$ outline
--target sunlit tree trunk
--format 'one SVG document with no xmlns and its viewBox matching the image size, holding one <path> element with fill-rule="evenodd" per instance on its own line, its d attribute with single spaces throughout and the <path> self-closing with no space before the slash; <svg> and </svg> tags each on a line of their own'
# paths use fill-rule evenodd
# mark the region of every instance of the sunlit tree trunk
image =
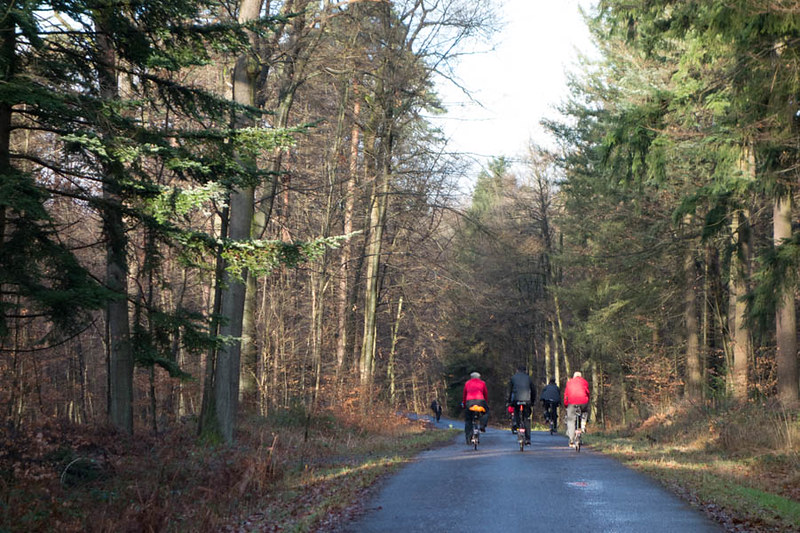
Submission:
<svg viewBox="0 0 800 533">
<path fill-rule="evenodd" d="M 558 297 L 554 295 L 554 302 L 556 322 L 558 329 L 558 339 L 560 339 L 561 345 L 561 352 L 564 362 L 565 370 L 568 376 L 572 376 L 570 361 L 567 353 L 566 344 L 566 339 L 563 332 L 563 327 Z"/>
<path fill-rule="evenodd" d="M 363 387 L 371 384 L 373 363 L 375 357 L 376 343 L 377 309 L 379 293 L 379 271 L 386 211 L 388 203 L 389 177 L 388 156 L 381 154 L 382 161 L 376 179 L 375 186 L 370 205 L 370 215 L 369 220 L 370 228 L 369 239 L 366 251 L 366 265 L 364 303 L 364 323 L 361 356 L 360 361 L 360 380 Z"/>
<path fill-rule="evenodd" d="M 389 381 L 390 399 L 393 406 L 396 405 L 396 380 L 395 359 L 396 349 L 399 337 L 398 335 L 400 323 L 402 315 L 403 301 L 403 296 L 401 295 L 398 301 L 397 310 L 393 326 L 392 325 L 391 341 L 387 366 L 387 377 Z"/>
<path fill-rule="evenodd" d="M 559 348 L 557 338 L 556 328 L 554 320 L 549 320 L 550 324 L 550 336 L 552 340 L 552 350 L 554 366 L 554 375 L 558 384 L 562 384 L 561 377 L 561 364 L 559 354 Z M 567 375 L 569 378 L 569 372 L 567 368 Z M 548 341 L 548 345 L 551 345 L 550 341 Z"/>
<path fill-rule="evenodd" d="M 794 290 L 790 288 L 775 296 L 778 300 L 776 312 L 776 333 L 777 349 L 776 353 L 777 387 L 778 398 L 784 405 L 791 406 L 797 405 L 798 397 L 797 331 L 796 325 Z M 773 232 L 774 244 L 777 246 L 792 236 L 792 197 L 789 193 L 775 197 L 773 209 Z"/>
<path fill-rule="evenodd" d="M 341 373 L 345 363 L 345 358 L 347 351 L 350 332 L 350 318 L 352 314 L 349 309 L 351 298 L 350 272 L 351 270 L 352 246 L 348 240 L 342 246 L 340 253 L 340 274 L 338 286 L 337 311 L 337 330 L 336 349 L 337 373 Z M 353 117 L 350 138 L 349 170 L 344 193 L 343 232 L 346 236 L 353 232 L 353 223 L 358 166 L 360 131 L 358 125 L 361 103 L 354 88 Z"/>
<path fill-rule="evenodd" d="M 231 340 L 217 351 L 214 368 L 213 385 L 213 413 L 209 412 L 203 419 L 206 424 L 201 431 L 208 437 L 214 435 L 229 443 L 233 442 L 239 398 L 242 326 L 246 288 L 245 280 L 235 279 L 223 268 L 220 313 L 225 319 L 219 328 L 219 335 Z M 234 241 L 249 241 L 253 217 L 253 197 L 254 191 L 252 186 L 239 185 L 231 191 L 228 214 L 228 238 Z M 258 69 L 254 59 L 246 52 L 237 59 L 233 74 L 233 98 L 238 103 L 253 106 L 255 101 L 255 81 Z M 259 19 L 262 0 L 241 0 L 238 21 L 244 23 Z M 252 168 L 256 162 L 239 158 L 241 165 Z M 236 121 L 235 127 L 248 126 L 249 122 L 240 118 Z M 255 39 L 251 34 L 251 45 Z M 246 270 L 242 275 L 247 276 Z"/>
<path fill-rule="evenodd" d="M 305 79 L 305 68 L 309 59 L 307 25 L 307 12 L 312 0 L 293 0 L 282 3 L 281 15 L 288 18 L 273 27 L 272 37 L 269 42 L 264 42 L 259 49 L 262 56 L 270 54 L 266 51 L 280 55 L 281 60 L 275 62 L 272 75 L 275 79 L 277 98 L 272 126 L 277 129 L 288 128 L 290 115 L 297 89 Z M 258 280 L 248 275 L 246 287 L 240 381 L 240 396 L 242 400 L 254 400 L 253 396 L 257 391 L 257 379 L 258 351 L 255 341 L 257 337 L 255 317 L 258 288 Z M 283 149 L 279 148 L 274 151 L 268 170 L 271 177 L 263 196 L 257 204 L 258 211 L 251 229 L 251 237 L 256 238 L 263 238 L 272 218 L 273 209 L 281 180 L 283 161 Z M 254 91 L 266 92 L 263 87 L 256 87 L 256 72 L 252 81 Z M 258 104 L 254 94 L 252 106 Z M 265 66 L 261 64 L 256 67 L 260 69 Z"/>
<path fill-rule="evenodd" d="M 545 330 L 544 335 L 544 353 L 545 375 L 545 383 L 549 383 L 550 378 L 554 376 L 553 372 L 551 350 L 549 336 Z"/>
<path fill-rule="evenodd" d="M 591 364 L 591 370 L 592 374 L 591 379 L 591 395 L 590 418 L 596 422 L 599 421 L 599 415 L 602 397 L 601 378 L 601 373 L 599 370 L 599 366 L 593 358 Z"/>
<path fill-rule="evenodd" d="M 733 367 L 730 375 L 732 396 L 737 400 L 742 401 L 747 399 L 749 361 L 752 349 L 751 333 L 746 323 L 746 303 L 743 299 L 747 293 L 750 274 L 751 242 L 749 220 L 749 212 L 745 209 L 738 209 L 733 213 L 732 222 L 733 252 L 731 262 L 731 293 L 733 312 Z M 753 151 L 751 145 L 744 145 L 740 162 L 740 169 L 744 176 L 754 179 L 755 175 L 755 164 Z"/>
</svg>

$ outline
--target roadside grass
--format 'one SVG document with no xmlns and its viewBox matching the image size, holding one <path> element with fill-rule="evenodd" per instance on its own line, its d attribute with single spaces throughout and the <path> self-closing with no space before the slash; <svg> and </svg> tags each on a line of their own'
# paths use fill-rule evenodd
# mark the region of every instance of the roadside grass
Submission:
<svg viewBox="0 0 800 533">
<path fill-rule="evenodd" d="M 749 404 L 709 410 L 686 406 L 652 417 L 636 428 L 587 434 L 586 441 L 592 448 L 616 457 L 628 466 L 648 474 L 731 531 L 771 532 L 776 531 L 800 531 L 800 426 L 797 415 L 766 405 Z"/>
<path fill-rule="evenodd" d="M 12 433 L 0 426 L 0 532 L 49 531 L 65 532 L 154 531 L 232 532 L 243 531 L 324 531 L 333 529 L 340 519 L 348 519 L 375 481 L 411 460 L 420 451 L 452 441 L 458 430 L 432 430 L 423 422 L 415 422 L 375 405 L 367 413 L 355 410 L 320 410 L 310 416 L 299 406 L 264 417 L 250 417 L 242 421 L 235 446 L 205 446 L 198 443 L 193 423 L 182 425 L 157 438 L 143 433 L 127 438 L 105 428 L 50 423 Z"/>
</svg>

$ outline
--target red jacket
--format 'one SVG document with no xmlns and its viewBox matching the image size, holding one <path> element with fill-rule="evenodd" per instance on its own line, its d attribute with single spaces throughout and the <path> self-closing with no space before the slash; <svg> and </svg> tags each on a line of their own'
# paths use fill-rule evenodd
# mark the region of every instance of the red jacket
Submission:
<svg viewBox="0 0 800 533">
<path fill-rule="evenodd" d="M 473 400 L 480 399 L 488 401 L 488 390 L 485 382 L 477 378 L 472 378 L 466 382 L 464 386 L 462 403 L 465 403 L 469 400 Z"/>
<path fill-rule="evenodd" d="M 564 405 L 566 406 L 571 404 L 578 405 L 587 404 L 589 401 L 589 395 L 590 395 L 588 382 L 583 377 L 575 377 L 568 380 L 565 387 L 564 396 Z"/>
</svg>

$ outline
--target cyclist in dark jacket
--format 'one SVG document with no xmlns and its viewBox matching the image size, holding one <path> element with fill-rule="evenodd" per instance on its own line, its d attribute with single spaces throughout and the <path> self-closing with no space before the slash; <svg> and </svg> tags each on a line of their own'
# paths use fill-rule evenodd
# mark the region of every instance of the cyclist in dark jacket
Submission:
<svg viewBox="0 0 800 533">
<path fill-rule="evenodd" d="M 517 370 L 517 373 L 512 376 L 509 382 L 509 389 L 507 402 L 511 405 L 515 405 L 520 402 L 523 406 L 522 419 L 526 433 L 526 444 L 530 444 L 530 433 L 531 425 L 530 421 L 531 413 L 531 407 L 535 399 L 535 387 L 530 377 L 527 373 L 525 365 L 521 365 Z M 520 428 L 519 411 L 515 409 L 515 426 Z"/>
<path fill-rule="evenodd" d="M 558 386 L 557 386 L 555 378 L 551 378 L 548 384 L 542 391 L 540 399 L 543 404 L 545 419 L 553 421 L 554 425 L 557 425 L 557 408 L 561 401 L 561 394 Z"/>
</svg>

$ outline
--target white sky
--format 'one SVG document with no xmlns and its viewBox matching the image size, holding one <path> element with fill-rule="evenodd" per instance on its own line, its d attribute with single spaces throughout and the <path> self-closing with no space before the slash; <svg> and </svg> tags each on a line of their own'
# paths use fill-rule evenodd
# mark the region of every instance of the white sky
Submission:
<svg viewBox="0 0 800 533">
<path fill-rule="evenodd" d="M 469 101 L 460 90 L 448 83 L 439 85 L 439 93 L 449 113 L 436 121 L 450 139 L 450 150 L 471 154 L 481 166 L 493 156 L 522 157 L 530 141 L 547 146 L 553 144 L 539 124 L 541 118 L 557 116 L 555 108 L 566 95 L 566 72 L 575 70 L 579 51 L 590 51 L 591 47 L 588 31 L 579 12 L 579 4 L 588 9 L 592 0 L 500 0 L 498 11 L 505 23 L 493 40 L 495 50 L 485 53 L 463 56 L 457 68 L 457 74 L 473 96 L 483 107 Z M 484 44 L 481 49 L 492 48 Z"/>
</svg>

